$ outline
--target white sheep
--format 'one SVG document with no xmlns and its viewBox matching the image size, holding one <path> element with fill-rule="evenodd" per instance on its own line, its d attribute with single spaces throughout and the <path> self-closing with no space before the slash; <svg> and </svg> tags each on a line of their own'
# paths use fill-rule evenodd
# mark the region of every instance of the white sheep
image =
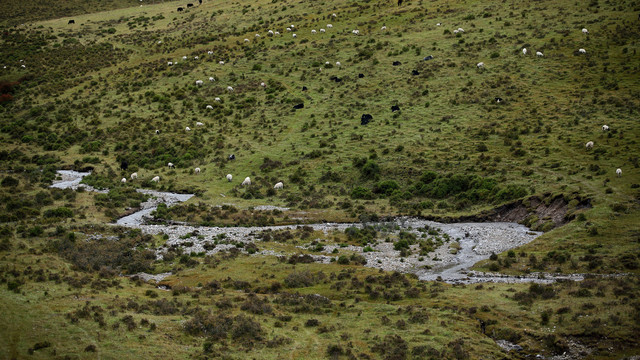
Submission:
<svg viewBox="0 0 640 360">
<path fill-rule="evenodd" d="M 341 63 L 340 62 L 336 62 L 336 66 L 340 67 L 341 65 Z"/>
<path fill-rule="evenodd" d="M 523 55 L 526 55 L 527 54 L 527 50 L 528 49 L 524 48 L 522 50 Z"/>
<path fill-rule="evenodd" d="M 292 28 L 293 30 L 295 27 L 293 24 L 289 26 Z"/>
<path fill-rule="evenodd" d="M 214 99 L 214 101 L 219 102 L 221 102 L 221 98 L 217 97 Z"/>
<path fill-rule="evenodd" d="M 194 59 L 195 60 L 199 60 L 199 56 L 195 56 Z"/>
<path fill-rule="evenodd" d="M 276 35 L 276 36 L 281 34 L 277 31 L 276 30 L 274 34 Z"/>
<path fill-rule="evenodd" d="M 587 150 L 592 149 L 594 145 L 594 142 L 592 141 L 590 141 L 585 144 Z"/>
<path fill-rule="evenodd" d="M 456 34 L 459 32 L 456 28 L 454 31 L 453 29 L 453 33 Z"/>
<path fill-rule="evenodd" d="M 243 186 L 250 186 L 251 184 L 251 182 L 250 177 L 246 177 L 242 183 L 240 184 Z"/>
<path fill-rule="evenodd" d="M 331 16 L 334 18 L 338 17 L 337 16 L 334 12 Z"/>
<path fill-rule="evenodd" d="M 359 30 L 355 29 L 351 31 L 353 32 L 352 33 L 356 35 L 360 34 L 359 33 Z"/>
<path fill-rule="evenodd" d="M 297 36 L 297 34 L 295 33 L 291 36 L 294 38 L 298 37 Z"/>
<path fill-rule="evenodd" d="M 187 56 L 183 56 L 182 58 L 183 60 L 187 60 Z"/>
<path fill-rule="evenodd" d="M 257 38 L 260 38 L 262 36 L 259 34 L 255 34 L 256 39 Z"/>
<path fill-rule="evenodd" d="M 212 82 L 210 81 L 215 81 L 214 77 L 209 77 L 209 81 Z"/>
<path fill-rule="evenodd" d="M 435 25 L 437 26 L 441 26 L 441 23 L 440 22 Z"/>
<path fill-rule="evenodd" d="M 286 29 L 287 31 L 291 31 L 293 30 L 289 27 L 287 27 Z"/>
<path fill-rule="evenodd" d="M 190 127 L 187 126 L 185 129 L 185 131 L 189 132 L 190 131 L 191 131 Z"/>
<path fill-rule="evenodd" d="M 234 88 L 230 86 L 228 86 L 227 89 L 227 91 L 232 92 L 234 91 Z"/>
<path fill-rule="evenodd" d="M 327 28 L 331 28 L 334 26 L 331 24 L 327 24 L 326 28 L 327 26 Z"/>
<path fill-rule="evenodd" d="M 538 51 L 536 52 L 536 56 L 541 57 L 543 57 L 544 56 L 542 52 Z"/>
<path fill-rule="evenodd" d="M 203 126 L 205 125 L 201 122 L 196 122 L 196 126 Z"/>
<path fill-rule="evenodd" d="M 325 65 L 329 65 L 330 63 L 331 62 L 327 61 L 326 60 Z"/>
<path fill-rule="evenodd" d="M 158 135 L 160 134 L 160 130 L 155 130 L 155 134 Z"/>
<path fill-rule="evenodd" d="M 169 168 L 175 169 L 175 165 L 172 163 L 170 162 L 167 164 Z"/>
<path fill-rule="evenodd" d="M 586 50 L 582 48 L 581 48 L 577 51 L 582 54 L 586 54 Z"/>
<path fill-rule="evenodd" d="M 281 182 L 279 182 L 274 185 L 274 189 L 283 189 L 283 183 Z"/>
<path fill-rule="evenodd" d="M 464 29 L 462 28 L 458 28 L 457 30 L 462 33 L 463 31 L 464 33 Z"/>
<path fill-rule="evenodd" d="M 268 30 L 268 34 L 270 35 L 274 35 L 274 32 L 272 30 Z"/>
<path fill-rule="evenodd" d="M 313 34 L 316 34 L 316 30 L 311 30 L 312 35 Z"/>
<path fill-rule="evenodd" d="M 156 43 L 158 44 L 162 44 L 162 41 L 160 40 Z"/>
<path fill-rule="evenodd" d="M 213 55 L 213 51 L 208 51 L 207 54 L 209 55 Z"/>
<path fill-rule="evenodd" d="M 603 125 L 602 127 L 602 131 L 607 131 L 609 130 L 609 126 L 607 125 Z"/>
<path fill-rule="evenodd" d="M 135 172 L 130 175 L 130 179 L 133 180 L 138 178 L 138 176 L 137 172 Z"/>
<path fill-rule="evenodd" d="M 199 174 L 201 171 L 202 170 L 198 167 L 197 166 L 194 170 L 195 175 L 196 174 Z"/>
<path fill-rule="evenodd" d="M 153 182 L 157 182 L 156 183 L 160 181 L 160 177 L 158 176 L 156 176 L 150 180 Z"/>
<path fill-rule="evenodd" d="M 121 181 L 121 183 L 126 183 L 127 182 L 126 178 L 122 178 Z"/>
<path fill-rule="evenodd" d="M 265 86 L 266 88 L 266 84 L 263 82 L 261 82 L 260 86 L 264 88 Z"/>
<path fill-rule="evenodd" d="M 483 62 L 479 62 L 478 64 L 477 62 L 477 67 L 480 68 L 484 68 L 484 64 L 485 65 Z"/>
<path fill-rule="evenodd" d="M 326 30 L 323 28 L 322 27 L 319 31 L 322 33 L 325 33 Z"/>
<path fill-rule="evenodd" d="M 381 29 L 382 31 L 387 30 L 387 27 L 386 26 L 382 26 Z"/>
<path fill-rule="evenodd" d="M 622 171 L 619 167 L 616 171 L 617 176 L 620 177 L 621 177 L 622 173 Z"/>
<path fill-rule="evenodd" d="M 207 105 L 206 108 L 208 110 L 213 110 L 213 106 L 211 105 Z"/>
<path fill-rule="evenodd" d="M 244 41 L 246 43 L 250 42 L 249 39 L 245 38 Z"/>
<path fill-rule="evenodd" d="M 224 61 L 219 61 L 219 65 L 224 65 L 225 64 Z"/>
<path fill-rule="evenodd" d="M 583 28 L 582 31 L 583 34 L 587 34 L 590 32 L 585 28 Z"/>
<path fill-rule="evenodd" d="M 167 66 L 173 66 L 173 62 L 171 61 L 170 60 L 167 64 L 169 65 Z"/>
<path fill-rule="evenodd" d="M 231 182 L 233 177 L 231 174 L 227 174 L 226 177 L 226 179 L 229 181 L 227 182 Z"/>
<path fill-rule="evenodd" d="M 202 86 L 204 82 L 201 80 L 197 80 L 196 82 L 195 80 L 195 85 L 198 86 Z"/>
</svg>

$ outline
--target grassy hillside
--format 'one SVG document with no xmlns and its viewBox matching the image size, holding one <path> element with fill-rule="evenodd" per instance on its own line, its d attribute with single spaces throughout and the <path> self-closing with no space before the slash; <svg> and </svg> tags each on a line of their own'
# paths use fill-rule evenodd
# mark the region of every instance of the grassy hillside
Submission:
<svg viewBox="0 0 640 360">
<path fill-rule="evenodd" d="M 501 352 L 493 340 L 504 339 L 524 345 L 526 354 L 576 352 L 578 342 L 593 359 L 637 354 L 639 241 L 640 72 L 638 2 L 508 1 L 498 4 L 469 1 L 325 1 L 206 1 L 178 12 L 184 2 L 87 1 L 21 2 L 10 0 L 0 3 L 0 171 L 0 223 L 0 265 L 5 318 L 14 326 L 0 330 L 0 345 L 13 357 L 23 357 L 46 337 L 50 345 L 32 353 L 39 356 L 147 357 L 174 351 L 174 358 L 218 356 L 241 359 L 247 350 L 257 358 L 323 358 L 327 357 L 436 358 L 519 357 Z M 177 252 L 172 260 L 156 261 L 143 249 L 160 246 L 166 239 L 103 226 L 138 205 L 145 198 L 134 191 L 140 187 L 197 194 L 190 202 L 157 213 L 160 219 L 208 225 L 258 225 L 324 221 L 361 221 L 400 215 L 445 219 L 475 218 L 496 208 L 518 204 L 525 211 L 517 220 L 546 234 L 524 247 L 478 264 L 477 269 L 519 274 L 535 271 L 629 275 L 539 287 L 524 284 L 469 286 L 424 283 L 407 276 L 381 273 L 356 264 L 289 264 L 273 258 L 232 254 L 193 258 Z M 108 195 L 48 189 L 57 169 L 92 169 L 87 184 L 113 190 Z M 175 273 L 166 280 L 174 294 L 156 290 L 153 285 L 116 276 L 141 271 Z M 290 242 L 264 241 L 258 248 L 296 253 L 307 238 L 301 231 Z M 83 245 L 89 235 L 114 233 L 130 247 L 109 244 Z M 287 286 L 286 278 L 304 271 L 304 286 Z M 289 207 L 289 211 L 254 212 L 257 205 Z M 341 243 L 345 239 L 317 234 L 323 241 Z M 374 117 L 367 125 L 360 124 L 363 113 Z M 287 294 L 322 294 L 322 299 Z M 121 184 L 134 171 L 139 179 Z M 272 189 L 277 181 L 285 183 L 282 191 Z M 239 185 L 249 175 L 252 186 Z"/>
</svg>

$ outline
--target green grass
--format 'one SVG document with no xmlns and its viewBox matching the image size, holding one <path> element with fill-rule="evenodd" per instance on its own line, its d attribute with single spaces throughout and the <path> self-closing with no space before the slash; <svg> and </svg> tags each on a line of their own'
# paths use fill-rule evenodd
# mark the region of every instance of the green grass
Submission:
<svg viewBox="0 0 640 360">
<path fill-rule="evenodd" d="M 13 326 L 0 328 L 0 346 L 10 358 L 31 356 L 27 350 L 45 339 L 53 345 L 34 352 L 33 357 L 155 357 L 170 353 L 176 358 L 202 357 L 205 338 L 185 334 L 181 326 L 199 310 L 219 312 L 215 304 L 224 296 L 233 298 L 229 316 L 248 312 L 239 308 L 249 295 L 232 287 L 210 296 L 197 284 L 229 278 L 250 282 L 252 289 L 284 279 L 295 269 L 329 274 L 352 268 L 359 278 L 383 273 L 355 265 L 285 264 L 272 257 L 202 258 L 153 262 L 153 272 L 175 271 L 165 282 L 192 288 L 181 296 L 156 290 L 160 298 L 180 300 L 179 313 L 163 315 L 122 305 L 130 299 L 142 304 L 154 287 L 106 274 L 106 280 L 120 280 L 120 286 L 92 290 L 89 283 L 74 289 L 74 278 L 98 278 L 97 271 L 84 273 L 62 258 L 51 244 L 74 233 L 78 242 L 90 234 L 126 235 L 103 224 L 127 212 L 135 200 L 110 207 L 94 193 L 48 190 L 54 169 L 91 167 L 110 188 L 152 188 L 198 194 L 191 201 L 167 212 L 172 220 L 221 225 L 331 221 L 353 221 L 384 216 L 407 215 L 454 219 L 478 214 L 514 200 L 565 198 L 567 213 L 576 218 L 552 230 L 549 217 L 522 219 L 548 231 L 534 242 L 476 265 L 477 269 L 519 274 L 536 271 L 633 275 L 554 285 L 555 298 L 516 302 L 514 293 L 529 293 L 529 285 L 450 286 L 427 283 L 417 298 L 371 299 L 363 287 L 333 279 L 308 287 L 283 290 L 329 297 L 332 306 L 316 314 L 296 313 L 292 306 L 277 304 L 277 294 L 258 293 L 271 302 L 275 315 L 253 315 L 262 326 L 263 340 L 250 345 L 230 339 L 213 344 L 216 352 L 229 358 L 276 358 L 326 358 L 330 344 L 359 356 L 385 357 L 373 349 L 389 334 L 399 334 L 411 348 L 427 343 L 443 358 L 502 356 L 492 339 L 512 338 L 530 354 L 564 352 L 569 338 L 580 338 L 592 351 L 590 358 L 620 357 L 637 354 L 638 240 L 639 129 L 637 4 L 631 1 L 576 3 L 507 2 L 499 6 L 475 1 L 386 3 L 333 1 L 317 2 L 260 1 L 233 3 L 208 1 L 179 13 L 180 2 L 138 2 L 134 1 L 25 3 L 11 0 L 0 4 L 0 65 L 3 99 L 0 103 L 1 224 L 0 229 L 0 297 L 6 306 L 1 316 Z M 442 183 L 459 177 L 482 179 L 491 189 L 476 187 L 448 192 L 426 191 L 424 173 L 434 171 Z M 72 324 L 65 314 L 83 307 L 86 300 L 105 308 L 106 328 L 87 318 Z M 409 305 L 426 307 L 430 317 L 427 324 L 408 324 L 404 331 L 395 325 Z M 305 252 L 293 246 L 311 241 L 298 238 L 288 243 L 264 242 L 257 247 L 288 253 Z M 158 325 L 154 332 L 145 327 L 129 331 L 121 320 L 126 314 Z M 262 213 L 251 210 L 260 204 L 291 207 L 284 213 Z M 38 269 L 70 277 L 65 280 L 36 281 Z M 71 208 L 72 218 L 44 217 L 47 209 Z M 343 235 L 314 235 L 329 243 L 349 242 Z M 239 211 L 215 214 L 214 206 L 230 204 Z M 303 325 L 310 318 L 318 319 L 327 332 Z M 498 321 L 481 334 L 477 319 Z M 277 335 L 291 340 L 271 348 L 266 343 Z M 276 316 L 286 314 L 294 318 L 276 328 Z M 576 209 L 577 199 L 589 199 L 590 208 Z M 361 114 L 372 114 L 373 122 L 361 127 Z M 162 238 L 142 239 L 148 246 L 159 246 Z M 396 192 L 379 190 L 393 181 L 399 186 Z M 506 188 L 518 190 L 513 197 L 497 195 Z M 12 280 L 22 283 L 17 293 L 8 290 Z M 541 312 L 552 312 L 548 324 L 541 324 Z M 238 185 L 248 175 L 252 180 L 251 189 Z M 131 164 L 126 173 L 118 168 L 123 158 Z M 139 180 L 119 183 L 135 171 Z M 545 56 L 522 55 L 522 47 Z M 355 188 L 370 199 L 352 198 Z M 97 345 L 97 353 L 83 352 L 89 344 Z M 295 24 L 296 39 L 284 27 Z M 277 181 L 285 183 L 282 190 L 272 191 Z M 268 37 L 267 30 L 279 31 L 282 36 Z M 390 325 L 381 325 L 382 314 L 390 318 Z M 594 141 L 594 149 L 586 151 L 585 142 Z M 149 182 L 156 174 L 162 178 L 159 184 Z M 466 32 L 455 35 L 449 32 L 460 27 Z M 305 109 L 291 109 L 302 101 Z M 327 33 L 310 34 L 324 27 Z M 587 55 L 574 53 L 584 47 Z"/>
</svg>

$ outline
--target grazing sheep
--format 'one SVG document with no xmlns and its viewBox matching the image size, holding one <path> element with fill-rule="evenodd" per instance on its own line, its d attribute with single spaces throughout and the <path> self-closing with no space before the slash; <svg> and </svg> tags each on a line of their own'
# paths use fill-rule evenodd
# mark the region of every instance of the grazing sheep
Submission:
<svg viewBox="0 0 640 360">
<path fill-rule="evenodd" d="M 541 57 L 543 57 L 544 56 L 542 52 L 538 51 L 536 52 L 536 56 Z"/>
<path fill-rule="evenodd" d="M 256 38 L 260 38 L 261 37 L 260 34 L 255 34 L 255 35 Z"/>
<path fill-rule="evenodd" d="M 169 168 L 174 169 L 175 169 L 175 165 L 172 163 L 170 162 L 167 164 Z"/>
<path fill-rule="evenodd" d="M 198 167 L 197 166 L 194 170 L 195 175 L 196 174 L 199 174 L 201 171 L 202 170 Z"/>
<path fill-rule="evenodd" d="M 484 68 L 484 64 L 483 62 L 479 62 L 478 64 L 477 62 L 477 67 L 480 68 Z"/>
<path fill-rule="evenodd" d="M 135 172 L 130 175 L 130 179 L 133 180 L 138 178 L 138 176 L 137 172 Z"/>
<path fill-rule="evenodd" d="M 586 50 L 582 48 L 581 48 L 577 51 L 582 54 L 586 54 Z"/>
<path fill-rule="evenodd" d="M 191 131 L 190 127 L 186 127 L 185 130 L 185 131 L 189 132 L 187 131 Z"/>
<path fill-rule="evenodd" d="M 603 125 L 602 127 L 602 131 L 607 131 L 609 130 L 609 126 L 607 125 Z"/>
<path fill-rule="evenodd" d="M 583 28 L 582 31 L 583 34 L 587 34 L 590 32 L 585 28 Z"/>
<path fill-rule="evenodd" d="M 196 56 L 195 55 L 194 60 L 199 60 L 199 58 L 200 57 Z"/>
<path fill-rule="evenodd" d="M 209 55 L 213 55 L 213 51 L 208 51 L 207 54 Z"/>
<path fill-rule="evenodd" d="M 522 50 L 523 55 L 526 55 L 527 54 L 527 50 L 528 49 L 524 48 Z"/>
<path fill-rule="evenodd" d="M 150 180 L 153 182 L 157 182 L 156 183 L 160 181 L 160 177 L 158 176 L 156 176 Z"/>
<path fill-rule="evenodd" d="M 127 182 L 126 178 L 122 178 L 121 181 L 121 183 L 126 183 Z"/>
<path fill-rule="evenodd" d="M 312 35 L 313 34 L 316 34 L 316 30 L 311 30 Z"/>
<path fill-rule="evenodd" d="M 213 110 L 213 106 L 212 105 L 208 105 L 207 104 L 206 109 L 211 110 Z"/>
<path fill-rule="evenodd" d="M 289 27 L 287 27 L 286 29 L 287 31 L 291 31 L 293 30 Z"/>
<path fill-rule="evenodd" d="M 461 32 L 461 33 L 465 31 L 463 30 L 465 29 L 461 28 L 456 29 L 459 31 L 457 32 Z"/>
<path fill-rule="evenodd" d="M 173 62 L 171 61 L 170 60 L 167 64 L 169 65 L 167 66 L 173 66 Z"/>
<path fill-rule="evenodd" d="M 274 35 L 274 32 L 272 30 L 268 30 L 268 35 Z"/>
<path fill-rule="evenodd" d="M 265 86 L 266 88 L 266 84 L 263 82 L 261 82 L 260 86 L 264 88 Z"/>
<path fill-rule="evenodd" d="M 290 25 L 290 26 L 293 30 L 295 27 L 294 25 Z"/>
<path fill-rule="evenodd" d="M 341 65 L 341 63 L 340 62 L 336 62 L 336 66 L 340 67 Z"/>
<path fill-rule="evenodd" d="M 592 149 L 594 145 L 594 142 L 592 141 L 590 141 L 585 144 L 587 150 Z"/>
<path fill-rule="evenodd" d="M 338 17 L 337 16 L 334 12 L 331 16 L 334 18 Z"/>
<path fill-rule="evenodd" d="M 456 29 L 454 30 L 453 31 L 454 34 L 458 34 L 459 31 Z"/>
<path fill-rule="evenodd" d="M 219 62 L 220 65 L 224 65 L 225 64 L 224 61 L 219 61 Z"/>
<path fill-rule="evenodd" d="M 158 135 L 160 134 L 160 130 L 155 130 L 155 134 Z"/>
<path fill-rule="evenodd" d="M 183 60 L 187 60 L 187 56 L 183 56 L 182 58 Z"/>
<path fill-rule="evenodd" d="M 294 38 L 298 37 L 297 36 L 297 34 L 295 33 L 291 36 Z"/>
<path fill-rule="evenodd" d="M 382 26 L 381 29 L 382 31 L 387 30 L 387 27 L 386 26 Z"/>
<path fill-rule="evenodd" d="M 441 26 L 441 23 L 440 22 L 435 25 L 437 26 Z"/>
<path fill-rule="evenodd" d="M 323 28 L 322 27 L 319 31 L 322 33 L 325 33 L 326 30 Z"/>
<path fill-rule="evenodd" d="M 209 77 L 209 81 L 215 81 L 214 77 Z"/>
<path fill-rule="evenodd" d="M 232 154 L 228 156 L 228 160 L 231 161 L 231 160 L 235 160 L 236 158 L 234 154 Z"/>
<path fill-rule="evenodd" d="M 620 177 L 621 177 L 622 173 L 622 171 L 619 167 L 616 171 L 617 176 Z"/>
<path fill-rule="evenodd" d="M 227 89 L 229 92 L 233 92 L 234 91 L 233 87 L 229 86 L 228 85 Z"/>
<path fill-rule="evenodd" d="M 245 38 L 244 41 L 246 43 L 250 42 L 249 41 L 249 39 Z"/>
<path fill-rule="evenodd" d="M 283 189 L 283 183 L 281 182 L 279 182 L 274 185 L 274 189 Z"/>
<path fill-rule="evenodd" d="M 243 186 L 250 186 L 251 184 L 251 182 L 250 177 L 246 177 L 242 183 L 240 184 Z"/>
<path fill-rule="evenodd" d="M 326 28 L 327 26 L 327 28 L 331 28 L 334 26 L 331 24 L 327 24 Z"/>
<path fill-rule="evenodd" d="M 495 97 L 495 98 L 496 103 L 500 103 L 504 100 L 503 99 L 499 97 Z"/>
<path fill-rule="evenodd" d="M 352 30 L 352 33 L 356 35 L 360 34 L 359 33 L 359 30 L 355 29 L 356 30 Z"/>
<path fill-rule="evenodd" d="M 217 102 L 221 102 L 221 99 L 218 97 L 217 96 L 214 100 Z"/>
<path fill-rule="evenodd" d="M 280 34 L 277 30 L 274 34 L 277 36 L 277 35 L 281 35 Z"/>
<path fill-rule="evenodd" d="M 198 86 L 202 86 L 204 82 L 201 80 L 197 80 L 196 82 L 195 80 L 195 85 Z"/>
<path fill-rule="evenodd" d="M 226 177 L 226 179 L 229 181 L 227 182 L 231 182 L 233 177 L 231 174 L 227 174 Z"/>
<path fill-rule="evenodd" d="M 196 122 L 196 126 L 203 126 L 205 125 L 201 122 Z"/>
</svg>

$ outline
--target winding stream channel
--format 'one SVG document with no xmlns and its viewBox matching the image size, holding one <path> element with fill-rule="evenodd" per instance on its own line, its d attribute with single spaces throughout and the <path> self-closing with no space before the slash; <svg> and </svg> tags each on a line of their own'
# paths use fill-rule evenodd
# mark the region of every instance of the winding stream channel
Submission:
<svg viewBox="0 0 640 360">
<path fill-rule="evenodd" d="M 491 254 L 506 251 L 530 242 L 543 233 L 532 231 L 523 225 L 505 222 L 491 223 L 457 223 L 447 224 L 413 218 L 401 217 L 389 222 L 368 224 L 384 235 L 396 234 L 402 231 L 413 233 L 418 237 L 422 236 L 423 229 L 438 229 L 439 235 L 447 234 L 450 240 L 437 248 L 426 256 L 415 254 L 404 257 L 399 257 L 399 251 L 394 250 L 392 242 L 379 242 L 371 247 L 373 251 L 364 251 L 363 247 L 349 246 L 337 249 L 360 253 L 367 261 L 366 266 L 392 271 L 415 273 L 421 280 L 437 280 L 454 283 L 501 282 L 513 283 L 518 282 L 550 283 L 559 280 L 583 280 L 583 275 L 540 274 L 536 273 L 523 276 L 514 276 L 468 271 L 476 262 L 489 258 Z M 170 246 L 181 246 L 185 253 L 204 252 L 211 254 L 234 247 L 234 244 L 219 243 L 212 247 L 215 238 L 221 239 L 223 233 L 225 241 L 250 242 L 257 241 L 261 232 L 269 230 L 275 231 L 279 230 L 296 229 L 301 225 L 268 226 L 262 227 L 211 227 L 184 225 L 149 225 L 145 223 L 160 203 L 164 203 L 169 206 L 189 200 L 193 195 L 138 189 L 138 192 L 150 195 L 149 199 L 141 204 L 140 210 L 119 219 L 114 225 L 140 229 L 144 234 L 165 234 L 169 237 L 164 247 L 155 251 L 160 259 Z M 91 173 L 59 170 L 60 179 L 53 182 L 52 188 L 74 188 L 83 187 L 88 191 L 108 192 L 108 190 L 97 190 L 80 183 L 83 177 Z M 343 231 L 350 227 L 363 227 L 362 223 L 318 223 L 303 225 L 328 234 L 334 231 Z M 338 246 L 326 244 L 322 255 L 312 255 L 317 262 L 328 263 L 337 256 L 330 253 Z M 254 255 L 290 255 L 267 250 L 263 250 Z M 450 246 L 457 242 L 455 249 Z M 412 249 L 416 249 L 418 245 L 412 245 Z"/>
</svg>

